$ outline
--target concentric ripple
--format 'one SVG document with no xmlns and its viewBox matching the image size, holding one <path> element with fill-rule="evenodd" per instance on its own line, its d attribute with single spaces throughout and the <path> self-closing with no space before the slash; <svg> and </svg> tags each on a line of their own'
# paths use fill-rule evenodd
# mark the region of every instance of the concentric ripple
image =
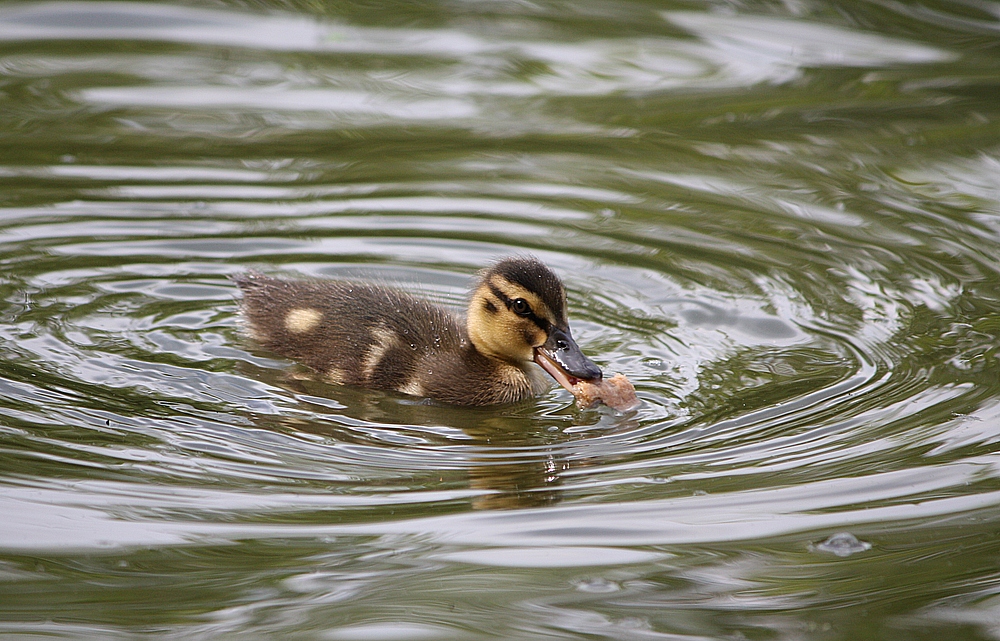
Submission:
<svg viewBox="0 0 1000 641">
<path fill-rule="evenodd" d="M 0 11 L 0 472 L 0 635 L 70 638 L 222 638 L 435 639 L 458 638 L 882 639 L 995 638 L 1000 396 L 1000 199 L 994 186 L 1000 146 L 990 30 L 996 16 L 972 7 L 777 7 L 726 9 L 662 3 L 622 6 L 588 1 L 574 4 L 342 6 L 286 3 L 270 12 L 131 2 L 22 2 Z M 461 313 L 477 270 L 498 257 L 533 253 L 564 277 L 575 339 L 604 370 L 628 375 L 644 404 L 632 413 L 579 409 L 560 387 L 519 405 L 472 409 L 318 382 L 305 369 L 261 350 L 242 333 L 232 275 L 241 271 L 368 280 L 405 289 Z"/>
</svg>

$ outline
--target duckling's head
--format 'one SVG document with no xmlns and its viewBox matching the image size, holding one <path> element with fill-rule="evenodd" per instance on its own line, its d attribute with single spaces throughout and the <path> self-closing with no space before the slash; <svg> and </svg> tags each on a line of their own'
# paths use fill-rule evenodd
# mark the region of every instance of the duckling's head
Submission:
<svg viewBox="0 0 1000 641">
<path fill-rule="evenodd" d="M 515 257 L 502 260 L 484 271 L 470 301 L 467 319 L 468 334 L 474 347 L 483 354 L 522 366 L 531 361 L 536 362 L 558 382 L 569 390 L 579 380 L 599 380 L 603 376 L 600 368 L 586 357 L 572 338 L 566 314 L 566 294 L 562 282 L 552 271 L 538 260 L 528 257 Z"/>
</svg>

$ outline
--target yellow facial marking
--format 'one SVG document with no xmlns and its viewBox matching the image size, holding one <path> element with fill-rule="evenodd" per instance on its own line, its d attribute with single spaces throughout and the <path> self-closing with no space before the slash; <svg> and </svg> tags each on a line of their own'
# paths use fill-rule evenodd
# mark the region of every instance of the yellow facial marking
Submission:
<svg viewBox="0 0 1000 641">
<path fill-rule="evenodd" d="M 316 309 L 308 308 L 298 308 L 290 310 L 285 319 L 285 328 L 290 332 L 294 334 L 299 334 L 311 331 L 318 326 L 323 317 L 322 313 Z"/>
<path fill-rule="evenodd" d="M 556 320 L 551 310 L 543 303 L 541 298 L 535 293 L 515 283 L 511 283 L 505 279 L 495 275 L 491 280 L 491 284 L 504 294 L 508 299 L 513 300 L 519 298 L 524 299 L 530 306 L 533 313 L 537 316 L 544 319 L 555 325 Z M 504 304 L 498 301 L 502 308 Z M 491 298 L 495 298 L 491 291 Z"/>
<path fill-rule="evenodd" d="M 532 315 L 545 320 L 554 326 L 556 319 L 552 311 L 544 303 L 538 294 L 499 276 L 495 275 L 477 289 L 469 309 L 467 328 L 470 338 L 479 352 L 511 362 L 523 363 L 532 361 L 534 354 L 533 349 L 546 341 L 546 334 L 532 318 L 520 316 L 507 306 L 509 301 L 524 299 L 531 308 Z"/>
</svg>

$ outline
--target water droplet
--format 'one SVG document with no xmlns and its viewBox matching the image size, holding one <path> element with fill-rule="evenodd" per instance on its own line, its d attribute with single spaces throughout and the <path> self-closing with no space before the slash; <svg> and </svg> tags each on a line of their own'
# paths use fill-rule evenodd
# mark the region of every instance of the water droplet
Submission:
<svg viewBox="0 0 1000 641">
<path fill-rule="evenodd" d="M 846 557 L 856 553 L 866 551 L 872 548 L 872 543 L 861 541 L 852 534 L 845 532 L 841 532 L 831 536 L 823 542 L 810 546 L 814 550 L 833 554 L 839 557 Z"/>
</svg>

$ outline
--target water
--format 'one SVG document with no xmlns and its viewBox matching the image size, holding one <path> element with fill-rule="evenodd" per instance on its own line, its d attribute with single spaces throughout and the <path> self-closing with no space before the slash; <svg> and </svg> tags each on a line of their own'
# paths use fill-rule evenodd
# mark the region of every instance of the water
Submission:
<svg viewBox="0 0 1000 641">
<path fill-rule="evenodd" d="M 0 5 L 0 636 L 13 639 L 365 639 L 976 640 L 1000 638 L 1000 269 L 1000 116 L 996 3 L 719 2 L 321 3 L 301 1 L 208 4 L 23 2 Z M 636 413 L 578 409 L 561 389 L 517 406 L 467 410 L 304 380 L 301 369 L 254 348 L 240 333 L 231 274 L 252 267 L 269 273 L 353 277 L 392 283 L 459 310 L 475 271 L 497 256 L 535 253 L 565 278 L 575 337 L 596 363 L 633 380 L 644 403 Z"/>
</svg>

